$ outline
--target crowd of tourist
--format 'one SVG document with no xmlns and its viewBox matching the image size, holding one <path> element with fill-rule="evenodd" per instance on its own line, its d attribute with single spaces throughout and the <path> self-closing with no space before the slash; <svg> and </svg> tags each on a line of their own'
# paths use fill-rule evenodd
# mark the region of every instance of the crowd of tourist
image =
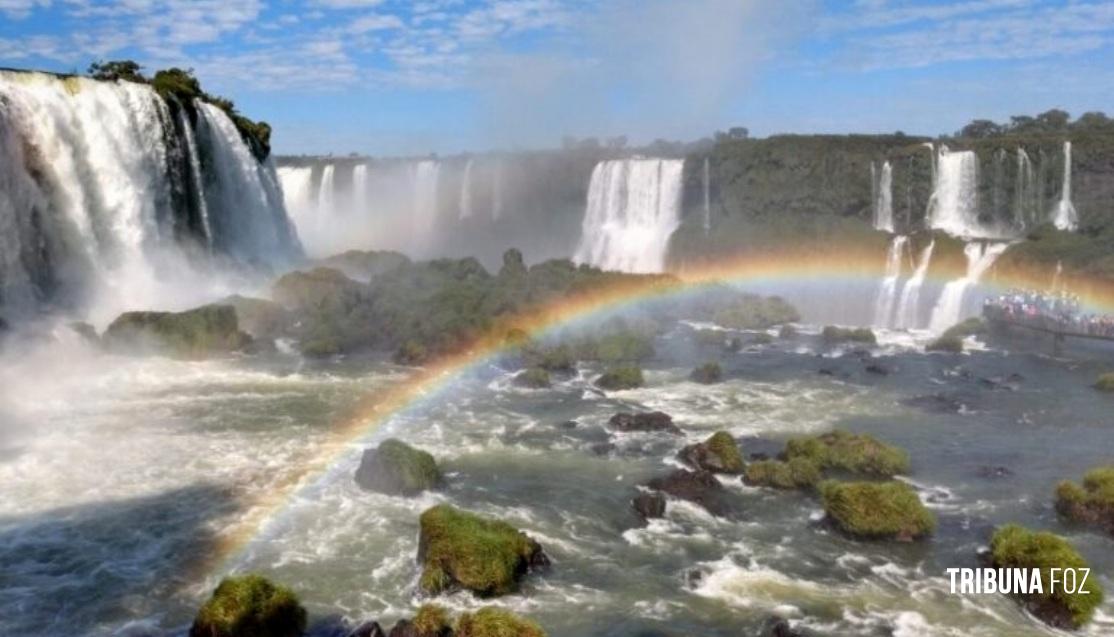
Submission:
<svg viewBox="0 0 1114 637">
<path fill-rule="evenodd" d="M 1014 290 L 1006 294 L 986 299 L 984 306 L 984 314 L 991 319 L 996 318 L 1041 329 L 1069 334 L 1081 334 L 1114 338 L 1114 316 L 1082 312 L 1079 296 L 1067 293 L 1044 293 L 1032 291 Z"/>
</svg>

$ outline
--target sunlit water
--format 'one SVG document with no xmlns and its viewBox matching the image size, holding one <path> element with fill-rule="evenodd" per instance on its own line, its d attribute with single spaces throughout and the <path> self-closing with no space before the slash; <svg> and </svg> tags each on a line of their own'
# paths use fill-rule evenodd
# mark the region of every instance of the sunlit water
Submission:
<svg viewBox="0 0 1114 637">
<path fill-rule="evenodd" d="M 1009 354 L 989 347 L 963 356 L 923 354 L 923 335 L 886 332 L 873 360 L 891 372 L 875 375 L 855 353 L 820 351 L 813 335 L 729 354 L 694 346 L 691 326 L 679 325 L 657 341 L 658 359 L 647 366 L 649 388 L 603 396 L 588 386 L 597 370 L 587 367 L 548 390 L 518 390 L 508 382 L 513 366 L 496 360 L 457 380 L 448 390 L 396 417 L 342 454 L 328 473 L 293 498 L 244 549 L 215 562 L 206 559 L 256 496 L 281 484 L 320 448 L 329 426 L 350 413 L 360 395 L 405 378 L 406 370 L 370 361 L 311 366 L 286 355 L 193 363 L 102 356 L 70 343 L 4 363 L 0 401 L 0 635 L 184 634 L 196 608 L 227 570 L 260 571 L 298 590 L 316 622 L 333 616 L 390 623 L 416 609 L 418 515 L 434 503 L 446 502 L 506 519 L 538 538 L 554 562 L 548 574 L 527 578 L 521 594 L 481 602 L 461 593 L 440 601 L 458 609 L 496 602 L 536 618 L 551 635 L 750 634 L 774 612 L 819 635 L 998 636 L 1054 634 L 1002 596 L 950 596 L 944 568 L 977 565 L 976 552 L 997 524 L 1011 521 L 1063 533 L 1083 552 L 1108 589 L 1114 587 L 1114 540 L 1060 523 L 1050 505 L 1056 481 L 1080 476 L 1088 466 L 1111 461 L 1111 399 L 1089 389 L 1098 367 L 1032 354 Z M 785 437 L 837 427 L 869 432 L 911 451 L 914 483 L 940 518 L 935 537 L 919 544 L 861 543 L 834 534 L 818 524 L 820 505 L 811 495 L 752 489 L 725 477 L 731 513 L 719 519 L 685 502 L 670 501 L 665 518 L 640 528 L 628 506 L 638 484 L 675 466 L 675 451 L 722 428 L 741 438 L 745 453 L 776 451 Z M 362 448 L 389 434 L 435 453 L 449 477 L 445 490 L 410 499 L 363 492 L 351 480 Z M 670 412 L 686 435 L 612 434 L 604 426 L 613 412 L 636 407 Z M 727 382 L 705 387 L 686 380 L 693 363 L 719 356 L 727 373 Z M 963 404 L 961 413 L 932 413 L 902 404 L 903 399 L 939 392 Z M 1114 632 L 1114 603 L 1107 601 L 1086 634 Z M 985 477 L 986 466 L 1010 469 L 1007 477 Z"/>
</svg>

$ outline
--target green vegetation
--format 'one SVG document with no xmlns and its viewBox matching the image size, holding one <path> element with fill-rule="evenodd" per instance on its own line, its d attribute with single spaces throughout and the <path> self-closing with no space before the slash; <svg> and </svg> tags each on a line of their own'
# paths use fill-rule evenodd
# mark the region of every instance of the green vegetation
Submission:
<svg viewBox="0 0 1114 637">
<path fill-rule="evenodd" d="M 420 535 L 418 561 L 424 567 L 418 584 L 423 592 L 434 595 L 461 587 L 481 596 L 497 596 L 514 591 L 520 578 L 532 567 L 549 564 L 539 544 L 507 523 L 464 511 L 442 504 L 426 510 L 420 517 Z"/>
<path fill-rule="evenodd" d="M 625 367 L 617 367 L 609 369 L 606 372 L 596 379 L 595 384 L 602 389 L 613 391 L 632 389 L 644 386 L 644 380 L 642 370 L 638 367 L 627 366 Z"/>
<path fill-rule="evenodd" d="M 821 471 L 814 462 L 806 458 L 794 458 L 787 461 L 771 460 L 763 460 L 750 463 L 746 466 L 743 479 L 746 484 L 752 486 L 763 486 L 781 489 L 798 489 L 811 488 L 821 481 Z"/>
<path fill-rule="evenodd" d="M 443 607 L 433 604 L 423 604 L 413 618 L 412 624 L 419 637 L 438 637 L 451 633 L 451 623 L 447 612 Z"/>
<path fill-rule="evenodd" d="M 294 593 L 287 588 L 273 584 L 263 576 L 249 575 L 228 577 L 221 581 L 211 597 L 199 610 L 190 629 L 190 637 L 299 637 L 306 629 L 307 615 Z"/>
<path fill-rule="evenodd" d="M 927 344 L 925 348 L 926 352 L 931 352 L 962 353 L 964 350 L 964 343 L 962 337 L 951 335 L 943 335 Z"/>
<path fill-rule="evenodd" d="M 1090 620 L 1095 610 L 1103 601 L 1104 593 L 1094 574 L 1075 593 L 1067 593 L 1063 585 L 1052 587 L 1052 569 L 1073 569 L 1088 568 L 1086 561 L 1066 540 L 1054 534 L 1046 532 L 1034 532 L 1016 525 L 1006 525 L 995 532 L 990 542 L 991 558 L 994 567 L 1039 569 L 1044 593 L 1017 595 L 1034 615 L 1053 626 L 1064 628 L 1079 628 Z"/>
<path fill-rule="evenodd" d="M 1085 474 L 1081 485 L 1065 480 L 1058 484 L 1056 491 L 1056 508 L 1059 513 L 1067 518 L 1080 523 L 1096 525 L 1114 535 L 1114 465 L 1092 469 Z"/>
<path fill-rule="evenodd" d="M 655 354 L 652 335 L 628 329 L 621 329 L 596 339 L 586 339 L 577 343 L 575 351 L 578 357 L 583 360 L 598 361 L 609 363 L 631 363 L 640 362 L 652 358 Z"/>
<path fill-rule="evenodd" d="M 320 266 L 341 271 L 348 277 L 365 282 L 379 275 L 410 264 L 410 259 L 401 253 L 390 251 L 373 251 L 350 250 L 316 261 Z"/>
<path fill-rule="evenodd" d="M 821 334 L 822 339 L 826 345 L 833 345 L 845 343 L 855 343 L 871 345 L 877 345 L 877 340 L 875 334 L 870 328 L 848 328 L 830 325 L 824 327 Z"/>
<path fill-rule="evenodd" d="M 787 442 L 785 453 L 786 459 L 803 458 L 810 461 L 821 470 L 835 470 L 857 475 L 886 478 L 909 472 L 909 455 L 903 450 L 884 443 L 866 434 L 853 434 L 840 429 L 817 436 L 792 438 Z"/>
<path fill-rule="evenodd" d="M 391 438 L 383 441 L 377 448 L 365 450 L 355 476 L 355 481 L 363 488 L 388 494 L 413 495 L 437 486 L 442 477 L 435 460 L 431 454 L 412 447 L 396 439 Z"/>
<path fill-rule="evenodd" d="M 971 317 L 946 329 L 941 336 L 941 338 L 955 337 L 961 339 L 971 336 L 981 335 L 987 333 L 987 324 L 981 317 Z"/>
<path fill-rule="evenodd" d="M 551 347 L 539 346 L 531 346 L 526 348 L 523 353 L 528 365 L 550 372 L 566 373 L 574 371 L 577 359 L 571 346 L 564 344 Z"/>
<path fill-rule="evenodd" d="M 217 304 L 232 306 L 235 311 L 240 329 L 257 338 L 273 338 L 281 334 L 289 327 L 290 319 L 289 313 L 280 305 L 269 300 L 233 295 L 220 300 Z"/>
<path fill-rule="evenodd" d="M 898 481 L 880 482 L 861 482 L 849 483 L 829 481 L 820 484 L 820 492 L 825 512 L 830 520 L 842 531 L 856 538 L 869 539 L 896 539 L 906 541 L 917 539 L 931 533 L 935 527 L 935 517 L 923 506 L 915 491 L 909 486 Z"/>
<path fill-rule="evenodd" d="M 184 359 L 195 359 L 242 350 L 250 344 L 252 338 L 239 330 L 236 309 L 227 305 L 209 305 L 178 313 L 166 312 L 127 312 L 119 316 L 109 325 L 104 334 L 104 342 L 111 350 L 132 353 L 158 353 Z"/>
<path fill-rule="evenodd" d="M 520 617 L 508 611 L 492 607 L 485 607 L 473 613 L 465 613 L 460 616 L 456 625 L 455 637 L 545 637 L 546 633 L 534 622 Z"/>
<path fill-rule="evenodd" d="M 543 367 L 531 367 L 517 374 L 514 378 L 514 382 L 515 386 L 537 389 L 549 388 L 551 383 L 549 373 Z"/>
<path fill-rule="evenodd" d="M 1099 376 L 1094 386 L 1098 390 L 1106 392 L 1114 392 L 1114 372 L 1109 373 L 1105 373 Z"/>
<path fill-rule="evenodd" d="M 757 330 L 770 328 L 776 325 L 795 322 L 800 320 L 800 315 L 796 308 L 780 297 L 775 296 L 767 297 L 751 294 L 745 294 L 733 304 L 718 311 L 713 316 L 713 321 L 721 326 L 733 329 Z"/>
<path fill-rule="evenodd" d="M 695 468 L 718 473 L 738 474 L 743 472 L 744 464 L 738 445 L 735 440 L 728 432 L 718 431 L 713 434 L 704 442 L 687 446 L 680 451 L 679 457 Z"/>
<path fill-rule="evenodd" d="M 719 383 L 722 379 L 722 368 L 717 362 L 708 362 L 692 370 L 690 375 L 690 379 L 697 383 L 708 384 Z"/>
<path fill-rule="evenodd" d="M 419 342 L 414 340 L 407 340 L 400 345 L 393 356 L 393 361 L 398 364 L 411 366 L 424 364 L 429 358 L 429 353 L 425 346 Z"/>
</svg>

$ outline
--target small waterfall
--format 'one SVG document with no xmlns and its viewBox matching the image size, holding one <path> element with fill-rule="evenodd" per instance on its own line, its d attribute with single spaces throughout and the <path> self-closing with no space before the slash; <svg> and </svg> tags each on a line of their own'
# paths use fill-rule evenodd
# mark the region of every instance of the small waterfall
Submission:
<svg viewBox="0 0 1114 637">
<path fill-rule="evenodd" d="M 969 242 L 964 249 L 968 264 L 966 274 L 961 278 L 946 284 L 931 315 L 930 330 L 936 333 L 942 332 L 964 318 L 964 304 L 969 289 L 977 284 L 985 273 L 1008 247 L 1009 243 Z"/>
<path fill-rule="evenodd" d="M 503 196 L 504 184 L 503 165 L 501 161 L 497 161 L 495 165 L 492 178 L 492 202 L 491 217 L 493 221 L 497 221 L 502 217 L 503 211 Z"/>
<path fill-rule="evenodd" d="M 1072 153 L 1072 146 L 1070 141 L 1065 141 L 1063 145 L 1063 158 L 1064 164 L 1061 197 L 1053 213 L 1052 223 L 1060 230 L 1073 231 L 1078 227 L 1078 216 L 1071 199 Z"/>
<path fill-rule="evenodd" d="M 875 181 L 875 165 L 871 163 L 872 175 L 872 181 L 876 182 L 874 190 L 874 227 L 878 230 L 893 233 L 895 229 L 893 215 L 892 192 L 892 167 L 890 161 L 884 161 L 879 175 Z"/>
<path fill-rule="evenodd" d="M 285 203 L 290 214 L 300 233 L 305 233 L 314 217 L 316 206 L 316 196 L 312 194 L 312 179 L 313 169 L 309 167 L 279 167 L 277 172 L 283 193 Z"/>
<path fill-rule="evenodd" d="M 462 179 L 459 202 L 459 219 L 463 220 L 472 217 L 472 178 L 473 161 L 470 157 L 466 162 L 462 177 Z"/>
<path fill-rule="evenodd" d="M 368 213 L 368 164 L 359 164 L 353 167 L 352 180 L 352 197 L 351 197 L 353 212 L 357 215 L 361 216 Z"/>
<path fill-rule="evenodd" d="M 429 239 L 437 221 L 440 171 L 440 163 L 433 160 L 422 160 L 411 166 L 411 177 L 413 202 L 412 209 L 413 232 L 412 238 L 420 250 L 428 247 Z"/>
<path fill-rule="evenodd" d="M 901 275 L 902 262 L 905 254 L 908 237 L 904 235 L 897 235 L 893 239 L 888 250 L 885 273 L 875 301 L 874 310 L 873 325 L 877 327 L 889 327 L 892 321 L 896 303 L 896 295 L 897 285 Z"/>
<path fill-rule="evenodd" d="M 1014 223 L 1019 228 L 1025 228 L 1034 220 L 1037 207 L 1036 186 L 1032 163 L 1025 149 L 1018 147 L 1017 152 L 1017 172 L 1015 184 L 1015 198 Z"/>
<path fill-rule="evenodd" d="M 702 172 L 703 184 L 703 228 L 706 235 L 710 233 L 711 225 L 710 196 L 710 160 L 706 157 L 703 162 Z"/>
<path fill-rule="evenodd" d="M 920 292 L 930 264 L 935 242 L 933 241 L 922 251 L 913 274 L 905 284 L 899 301 L 895 323 L 897 327 L 909 329 L 918 328 L 920 320 Z"/>
<path fill-rule="evenodd" d="M 192 190 L 194 203 L 199 211 L 207 246 L 212 250 L 213 244 L 213 234 L 208 211 L 208 207 L 204 195 L 204 191 L 202 169 L 196 141 L 192 128 L 189 123 L 185 109 L 179 107 L 178 112 L 181 128 L 184 134 L 193 188 Z"/>
<path fill-rule="evenodd" d="M 316 202 L 318 219 L 323 221 L 324 217 L 329 215 L 335 211 L 335 167 L 332 163 L 323 167 L 321 178 L 318 187 Z"/>
<path fill-rule="evenodd" d="M 933 192 L 930 198 L 928 219 L 930 228 L 944 230 L 952 235 L 968 237 L 982 236 L 984 232 L 978 218 L 978 161 L 974 151 L 951 151 L 945 146 L 941 146 L 937 154 L 936 164 L 937 166 Z"/>
<path fill-rule="evenodd" d="M 660 159 L 605 160 L 596 165 L 591 177 L 581 238 L 573 260 L 607 269 L 634 272 L 659 272 L 664 270 L 670 237 L 680 224 L 680 209 L 684 160 Z"/>
</svg>

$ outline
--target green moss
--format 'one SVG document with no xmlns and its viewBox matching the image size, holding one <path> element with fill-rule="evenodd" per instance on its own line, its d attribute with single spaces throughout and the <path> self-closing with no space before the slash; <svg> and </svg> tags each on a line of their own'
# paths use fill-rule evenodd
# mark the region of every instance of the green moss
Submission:
<svg viewBox="0 0 1114 637">
<path fill-rule="evenodd" d="M 435 460 L 432 455 L 393 438 L 385 440 L 376 448 L 365 451 L 355 476 L 356 482 L 363 488 L 388 494 L 413 495 L 437 486 L 442 477 Z"/>
<path fill-rule="evenodd" d="M 528 347 L 524 352 L 524 358 L 528 365 L 552 372 L 568 373 L 575 370 L 576 358 L 573 348 L 566 344 L 562 344 L 551 347 Z"/>
<path fill-rule="evenodd" d="M 854 537 L 866 539 L 890 539 L 913 540 L 929 534 L 935 529 L 935 518 L 923 505 L 914 490 L 906 484 L 895 481 L 878 483 L 874 482 L 862 482 L 850 483 L 827 481 L 819 486 L 824 509 L 829 519 L 842 531 Z"/>
<path fill-rule="evenodd" d="M 456 637 L 545 637 L 546 633 L 534 622 L 520 617 L 508 611 L 491 607 L 485 607 L 473 613 L 464 613 L 458 619 L 455 633 Z"/>
<path fill-rule="evenodd" d="M 433 604 L 423 604 L 419 609 L 411 622 L 419 637 L 437 637 L 446 633 L 451 629 L 451 623 L 447 612 L 443 607 Z"/>
<path fill-rule="evenodd" d="M 1056 491 L 1056 509 L 1062 515 L 1076 522 L 1098 525 L 1114 535 L 1114 465 L 1092 469 L 1085 474 L 1081 485 L 1070 481 L 1064 481 L 1058 484 Z"/>
<path fill-rule="evenodd" d="M 593 347 L 585 351 L 585 358 L 609 363 L 632 362 L 637 362 L 653 358 L 655 352 L 652 342 L 652 338 L 646 335 L 632 332 L 620 332 L 606 335 L 595 342 Z"/>
<path fill-rule="evenodd" d="M 644 380 L 642 370 L 637 367 L 616 367 L 608 370 L 595 380 L 595 384 L 599 387 L 606 390 L 614 391 L 638 388 L 644 386 Z"/>
<path fill-rule="evenodd" d="M 746 294 L 733 304 L 714 313 L 713 321 L 721 326 L 734 329 L 761 330 L 780 324 L 800 321 L 800 315 L 796 308 L 780 297 L 774 296 L 766 297 L 750 294 Z"/>
<path fill-rule="evenodd" d="M 550 387 L 550 375 L 544 368 L 538 367 L 532 367 L 517 374 L 514 378 L 514 384 L 520 387 L 539 389 Z"/>
<path fill-rule="evenodd" d="M 199 610 L 190 629 L 190 637 L 298 637 L 304 633 L 307 620 L 306 612 L 293 592 L 284 587 L 276 585 L 258 574 L 224 578 L 211 597 Z"/>
<path fill-rule="evenodd" d="M 496 596 L 514 591 L 519 580 L 531 566 L 547 562 L 537 542 L 507 523 L 457 509 L 449 505 L 439 505 L 425 511 L 420 518 L 420 538 L 418 559 L 424 568 L 418 585 L 425 593 L 436 594 L 450 590 L 458 586 L 482 596 Z"/>
<path fill-rule="evenodd" d="M 1077 551 L 1063 538 L 1048 532 L 1034 532 L 1016 525 L 1008 525 L 998 529 L 993 535 L 990 546 L 992 563 L 997 567 L 1039 569 L 1044 593 L 1018 596 L 1036 616 L 1057 627 L 1078 628 L 1090 621 L 1096 608 L 1103 602 L 1104 593 L 1096 577 L 1092 575 L 1081 589 L 1073 594 L 1067 593 L 1062 585 L 1053 588 L 1051 568 L 1070 569 L 1088 568 L 1087 563 Z"/>
<path fill-rule="evenodd" d="M 855 343 L 873 345 L 877 345 L 877 339 L 873 331 L 868 328 L 848 328 L 830 325 L 824 327 L 821 335 L 822 339 L 826 344 L 831 345 L 846 343 Z"/>
<path fill-rule="evenodd" d="M 964 350 L 964 343 L 962 337 L 958 336 L 945 334 L 927 344 L 925 348 L 927 352 L 933 352 L 962 353 Z"/>
<path fill-rule="evenodd" d="M 401 344 L 394 354 L 393 358 L 394 362 L 403 365 L 420 365 L 424 363 L 428 360 L 429 354 L 427 348 L 420 342 L 413 340 L 408 340 Z"/>
<path fill-rule="evenodd" d="M 225 305 L 209 305 L 182 312 L 127 312 L 116 318 L 105 331 L 104 341 L 112 350 L 134 352 L 155 352 L 186 359 L 197 359 L 216 354 L 241 350 L 251 343 L 251 337 L 239 330 L 236 311 L 233 307 Z"/>
<path fill-rule="evenodd" d="M 1105 392 L 1114 392 L 1114 372 L 1106 373 L 1099 376 L 1094 386 L 1097 390 Z"/>
<path fill-rule="evenodd" d="M 690 379 L 697 383 L 708 384 L 719 383 L 722 379 L 722 368 L 717 362 L 707 362 L 693 370 L 690 375 Z"/>
<path fill-rule="evenodd" d="M 866 434 L 854 434 L 841 430 L 837 430 L 817 436 L 792 438 L 787 443 L 785 453 L 787 459 L 804 458 L 811 461 L 822 470 L 830 469 L 860 475 L 878 477 L 891 477 L 895 475 L 907 473 L 909 469 L 909 457 L 905 451 L 882 442 Z"/>
<path fill-rule="evenodd" d="M 746 467 L 744 473 L 744 482 L 751 486 L 763 486 L 781 489 L 794 489 L 811 488 L 821 481 L 821 473 L 819 467 L 812 461 L 806 458 L 794 458 L 787 461 L 771 460 L 765 460 L 749 463 Z"/>
<path fill-rule="evenodd" d="M 724 471 L 730 473 L 739 473 L 743 471 L 744 463 L 738 445 L 733 436 L 724 431 L 717 431 L 703 443 L 707 448 L 718 460 Z"/>
</svg>

